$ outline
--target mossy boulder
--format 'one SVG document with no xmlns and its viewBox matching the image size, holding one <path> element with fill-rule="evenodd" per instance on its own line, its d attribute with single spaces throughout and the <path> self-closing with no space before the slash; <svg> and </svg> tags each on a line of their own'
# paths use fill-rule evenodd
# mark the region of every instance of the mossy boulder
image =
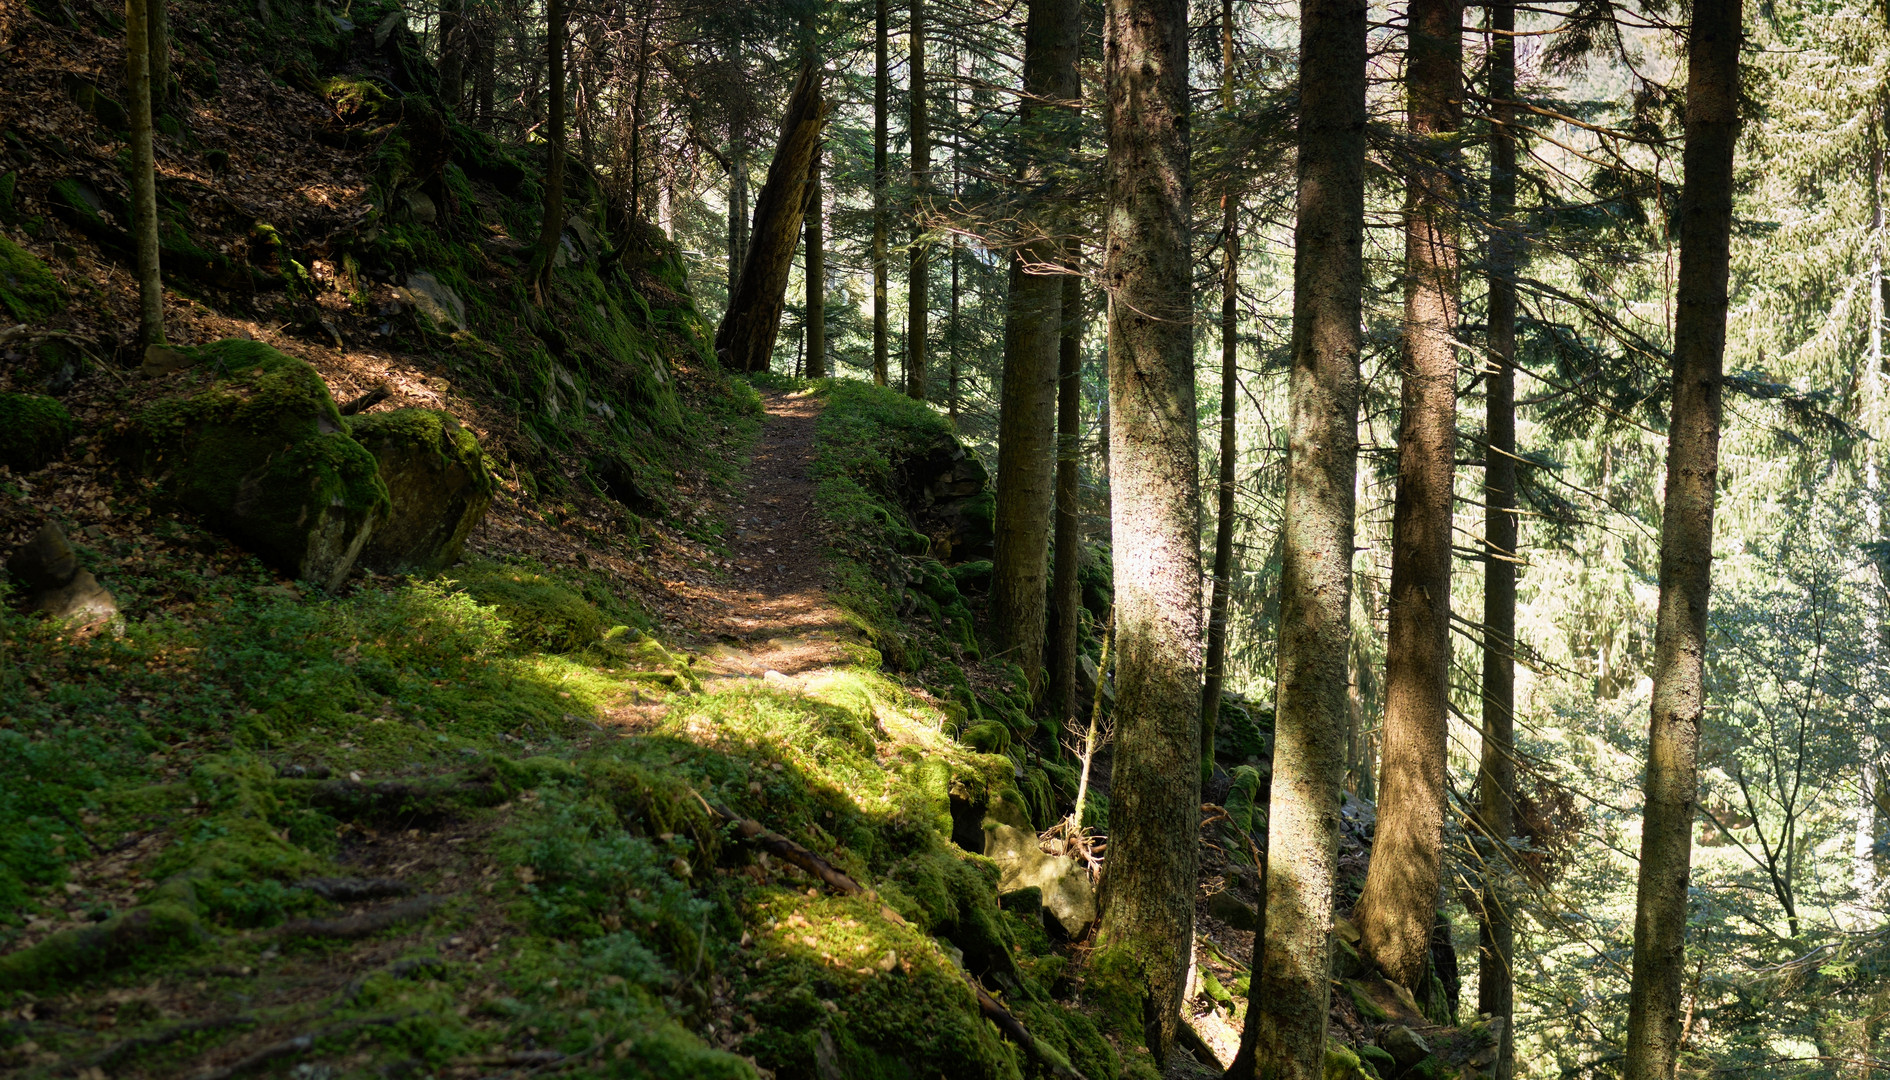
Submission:
<svg viewBox="0 0 1890 1080">
<path fill-rule="evenodd" d="M 390 518 L 375 529 L 360 558 L 364 566 L 380 572 L 436 573 L 458 561 L 464 542 L 485 514 L 498 484 L 476 437 L 446 411 L 409 408 L 351 418 L 346 422 L 351 436 L 374 456 L 393 504 Z"/>
<path fill-rule="evenodd" d="M 53 398 L 23 393 L 0 392 L 0 463 L 17 472 L 32 472 L 57 459 L 73 435 L 75 426 L 72 417 L 62 404 Z"/>
<path fill-rule="evenodd" d="M 475 563 L 456 570 L 453 576 L 462 590 L 482 604 L 495 607 L 508 624 L 510 636 L 520 647 L 550 652 L 566 652 L 601 643 L 612 626 L 600 610 L 582 596 L 552 578 L 523 566 L 498 563 Z"/>
<path fill-rule="evenodd" d="M 325 383 L 309 365 L 252 340 L 227 340 L 188 350 L 209 380 L 149 406 L 137 416 L 138 455 L 144 468 L 161 476 L 168 496 L 203 517 L 205 524 L 243 543 L 280 571 L 333 589 L 348 575 L 375 528 L 388 517 L 392 506 L 373 454 L 349 436 Z"/>
<path fill-rule="evenodd" d="M 34 256 L 0 235 L 0 306 L 12 322 L 33 323 L 43 321 L 59 311 L 65 303 L 64 290 L 47 266 Z"/>
</svg>

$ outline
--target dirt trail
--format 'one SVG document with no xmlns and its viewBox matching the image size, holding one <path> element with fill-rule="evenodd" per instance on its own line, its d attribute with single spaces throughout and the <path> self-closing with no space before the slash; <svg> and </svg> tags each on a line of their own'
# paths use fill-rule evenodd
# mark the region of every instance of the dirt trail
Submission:
<svg viewBox="0 0 1890 1080">
<path fill-rule="evenodd" d="M 713 642 L 705 644 L 705 683 L 712 689 L 727 682 L 766 677 L 770 671 L 789 678 L 845 660 L 844 644 L 860 637 L 826 595 L 822 555 L 824 544 L 814 503 L 815 483 L 809 473 L 822 400 L 809 394 L 774 393 L 764 396 L 766 419 L 744 480 L 727 495 L 723 513 L 728 522 L 733 571 L 723 580 L 681 584 L 672 591 L 695 608 Z"/>
</svg>

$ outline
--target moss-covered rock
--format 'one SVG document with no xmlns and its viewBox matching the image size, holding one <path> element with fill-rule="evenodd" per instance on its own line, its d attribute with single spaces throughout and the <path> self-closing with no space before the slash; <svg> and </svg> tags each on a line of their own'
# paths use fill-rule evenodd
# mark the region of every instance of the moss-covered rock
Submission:
<svg viewBox="0 0 1890 1080">
<path fill-rule="evenodd" d="M 210 375 L 210 382 L 148 406 L 137 418 L 138 450 L 144 468 L 162 475 L 168 496 L 204 517 L 205 524 L 239 540 L 280 571 L 333 588 L 347 576 L 373 531 L 390 514 L 390 499 L 373 454 L 349 436 L 325 383 L 309 365 L 252 340 L 225 340 L 188 351 Z"/>
<path fill-rule="evenodd" d="M 601 611 L 582 596 L 549 577 L 527 567 L 497 563 L 475 563 L 458 569 L 453 575 L 461 589 L 482 604 L 496 607 L 508 624 L 509 636 L 521 647 L 552 652 L 568 652 L 601 642 L 612 627 Z"/>
<path fill-rule="evenodd" d="M 392 502 L 392 515 L 375 529 L 361 557 L 363 565 L 380 572 L 434 573 L 457 562 L 467 537 L 485 514 L 497 485 L 479 441 L 448 413 L 436 410 L 409 408 L 351 418 L 346 422 L 351 435 L 375 457 Z"/>
<path fill-rule="evenodd" d="M 31 254 L 0 235 L 0 308 L 4 309 L 8 318 L 16 322 L 33 323 L 45 320 L 62 309 L 65 299 L 64 290 L 47 266 Z"/>
<path fill-rule="evenodd" d="M 61 403 L 51 397 L 0 391 L 0 463 L 17 472 L 33 472 L 58 457 L 74 433 L 74 419 Z"/>
</svg>

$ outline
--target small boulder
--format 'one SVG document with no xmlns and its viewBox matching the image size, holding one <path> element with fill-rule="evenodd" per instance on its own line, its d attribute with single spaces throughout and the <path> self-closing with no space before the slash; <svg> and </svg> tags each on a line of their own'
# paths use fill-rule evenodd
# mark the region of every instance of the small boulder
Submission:
<svg viewBox="0 0 1890 1080">
<path fill-rule="evenodd" d="M 1086 869 L 1074 859 L 1046 854 L 1040 850 L 1037 832 L 1014 793 L 1000 793 L 991 799 L 983 823 L 985 838 L 984 854 L 996 863 L 1000 871 L 998 890 L 1001 896 L 1033 887 L 1039 891 L 1043 909 L 1071 939 L 1080 938 L 1097 916 L 1096 900 Z"/>
<path fill-rule="evenodd" d="M 65 305 L 65 292 L 58 280 L 43 262 L 5 237 L 0 235 L 0 308 L 11 321 L 22 323 L 37 323 L 49 318 Z"/>
<path fill-rule="evenodd" d="M 1257 909 L 1230 892 L 1224 890 L 1212 894 L 1208 901 L 1208 915 L 1226 924 L 1233 929 L 1250 932 L 1258 930 L 1260 921 Z"/>
<path fill-rule="evenodd" d="M 1379 1039 L 1380 1046 L 1403 1068 L 1411 1068 L 1431 1055 L 1431 1048 L 1423 1037 L 1406 1025 L 1397 1025 L 1386 1031 Z"/>
<path fill-rule="evenodd" d="M 1086 654 L 1079 653 L 1076 677 L 1076 687 L 1081 704 L 1080 708 L 1086 713 L 1090 703 L 1095 700 L 1097 684 L 1100 674 L 1096 660 Z M 1103 679 L 1102 700 L 1106 709 L 1113 709 L 1116 698 L 1116 691 L 1112 679 Z"/>
<path fill-rule="evenodd" d="M 194 363 L 194 359 L 185 351 L 164 345 L 153 344 L 146 347 L 140 367 L 141 374 L 147 377 L 160 377 L 186 369 Z"/>
<path fill-rule="evenodd" d="M 73 417 L 57 399 L 37 395 L 0 391 L 0 464 L 20 473 L 36 471 L 59 457 L 74 433 Z"/>
<path fill-rule="evenodd" d="M 90 572 L 81 568 L 76 554 L 58 526 L 48 522 L 30 540 L 7 559 L 7 571 L 23 589 L 26 611 L 44 612 L 55 622 L 94 625 L 114 618 L 120 613 L 112 594 L 101 585 Z"/>
<path fill-rule="evenodd" d="M 378 572 L 434 573 L 457 562 L 465 541 L 483 517 L 498 486 L 477 439 L 445 411 L 409 408 L 350 417 L 347 421 L 351 436 L 374 456 L 393 505 L 390 518 L 376 528 L 361 556 L 362 564 Z"/>
<path fill-rule="evenodd" d="M 430 272 L 417 271 L 407 276 L 407 294 L 416 308 L 442 330 L 452 332 L 467 329 L 469 325 L 464 301 L 456 291 Z"/>
<path fill-rule="evenodd" d="M 156 401 L 137 415 L 133 448 L 141 466 L 162 478 L 167 496 L 203 517 L 205 524 L 241 542 L 280 571 L 333 589 L 347 576 L 373 531 L 390 512 L 390 500 L 373 455 L 349 436 L 325 382 L 306 364 L 258 342 L 233 339 L 185 350 L 212 377 L 184 393 Z"/>
</svg>

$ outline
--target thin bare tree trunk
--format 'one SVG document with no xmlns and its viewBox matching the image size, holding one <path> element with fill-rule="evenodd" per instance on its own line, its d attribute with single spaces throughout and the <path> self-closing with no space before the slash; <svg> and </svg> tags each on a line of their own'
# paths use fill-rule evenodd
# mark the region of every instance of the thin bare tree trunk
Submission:
<svg viewBox="0 0 1890 1080">
<path fill-rule="evenodd" d="M 146 346 L 164 343 L 165 337 L 154 157 L 150 10 L 161 0 L 126 0 L 126 76 L 131 124 L 133 216 L 133 230 L 136 242 L 140 300 L 139 343 Z"/>
<path fill-rule="evenodd" d="M 821 149 L 816 144 L 809 169 L 806 218 L 804 224 L 806 242 L 805 265 L 806 290 L 807 350 L 806 374 L 809 379 L 826 377 L 825 357 L 827 348 L 824 301 L 825 277 L 824 242 L 824 207 L 821 174 Z"/>
<path fill-rule="evenodd" d="M 461 99 L 464 93 L 467 33 L 465 27 L 465 12 L 467 0 L 444 0 L 439 7 L 440 29 L 440 57 L 438 67 L 440 103 L 449 118 L 457 118 Z"/>
<path fill-rule="evenodd" d="M 1346 765 L 1350 623 L 1363 284 L 1364 181 L 1367 6 L 1364 0 L 1304 0 L 1300 10 L 1300 108 L 1287 472 L 1283 525 L 1276 705 L 1263 926 L 1256 938 L 1247 1024 L 1228 1080 L 1323 1080 L 1341 786 Z"/>
<path fill-rule="evenodd" d="M 548 159 L 544 210 L 535 258 L 533 293 L 535 303 L 542 307 L 549 289 L 564 225 L 565 147 L 565 77 L 564 62 L 566 31 L 567 0 L 547 0 L 547 40 L 549 111 L 546 128 Z"/>
<path fill-rule="evenodd" d="M 1674 389 L 1666 468 L 1649 735 L 1624 1080 L 1673 1080 L 1679 1052 L 1692 832 L 1697 809 L 1697 758 L 1705 702 L 1704 665 L 1720 428 L 1739 94 L 1739 52 L 1743 30 L 1741 0 L 1694 0 L 1688 43 L 1685 137 L 1672 385 Z"/>
<path fill-rule="evenodd" d="M 1044 271 L 1060 261 L 1064 246 L 1056 234 L 1065 218 L 1041 203 L 1024 215 L 1032 236 L 1011 258 L 1005 329 L 1003 389 L 1000 404 L 993 577 L 990 608 L 993 629 L 1005 658 L 1021 666 L 1034 698 L 1041 699 L 1046 621 L 1047 555 L 1053 516 L 1058 354 L 1061 332 L 1062 277 Z M 1080 39 L 1080 4 L 1074 0 L 1032 0 L 1028 7 L 1025 49 L 1025 92 L 1019 112 L 1032 157 L 1021 169 L 1025 187 L 1037 187 L 1047 181 L 1050 160 L 1068 147 L 1069 132 L 1060 114 L 1079 91 L 1076 69 Z"/>
<path fill-rule="evenodd" d="M 152 109 L 154 115 L 165 112 L 174 90 L 171 72 L 170 52 L 171 36 L 168 12 L 168 0 L 147 0 L 149 11 L 147 27 L 147 49 L 149 54 Z"/>
<path fill-rule="evenodd" d="M 1047 700 L 1051 716 L 1061 724 L 1076 714 L 1076 673 L 1081 607 L 1079 572 L 1083 542 L 1079 518 L 1080 500 L 1081 347 L 1084 328 L 1080 276 L 1073 274 L 1063 277 L 1061 304 L 1062 327 L 1058 361 L 1053 586 L 1055 632 L 1051 636 Z M 1072 251 L 1070 265 L 1080 262 Z"/>
<path fill-rule="evenodd" d="M 736 287 L 715 339 L 715 348 L 725 366 L 737 371 L 756 372 L 768 370 L 784 307 L 787 285 L 807 203 L 807 190 L 827 108 L 821 92 L 821 71 L 811 61 L 804 63 L 784 116 L 780 139 L 756 204 L 753 230 Z"/>
<path fill-rule="evenodd" d="M 1494 1080 L 1509 1080 L 1513 1073 L 1513 926 L 1508 897 L 1499 884 L 1508 870 L 1508 838 L 1514 833 L 1515 779 L 1514 752 L 1514 662 L 1518 551 L 1514 382 L 1517 254 L 1514 233 L 1516 142 L 1513 130 L 1515 82 L 1514 9 L 1512 0 L 1490 3 L 1490 95 L 1494 102 L 1490 138 L 1490 268 L 1488 276 L 1488 361 L 1486 371 L 1485 521 L 1482 740 L 1479 770 L 1480 822 L 1488 852 L 1479 903 L 1479 1012 L 1505 1020 Z"/>
<path fill-rule="evenodd" d="M 630 207 L 633 220 L 642 217 L 642 132 L 645 125 L 645 107 L 646 87 L 650 56 L 650 35 L 653 18 L 653 3 L 645 3 L 642 8 L 636 79 L 632 103 L 630 141 L 631 174 L 630 181 Z"/>
<path fill-rule="evenodd" d="M 1202 607 L 1199 538 L 1200 509 L 1192 328 L 1187 0 L 1110 0 L 1105 6 L 1104 68 L 1109 232 L 1104 277 L 1111 296 L 1109 388 L 1117 660 L 1116 750 L 1111 787 L 1111 838 L 1102 881 L 1103 912 L 1095 962 L 1107 957 L 1133 977 L 1143 996 L 1146 1041 L 1155 1062 L 1165 1061 L 1180 1024 L 1180 1007 L 1191 963 L 1200 805 L 1198 782 Z"/>
<path fill-rule="evenodd" d="M 1386 668 L 1386 705 L 1379 809 L 1370 869 L 1354 918 L 1361 935 L 1360 947 L 1391 978 L 1427 1001 L 1430 944 L 1439 899 L 1445 802 L 1452 510 L 1455 449 L 1459 240 L 1456 222 L 1455 139 L 1462 112 L 1462 0 L 1413 0 L 1409 8 L 1408 127 L 1428 159 L 1413 161 L 1406 192 L 1406 276 L 1398 482 L 1394 509 Z"/>
<path fill-rule="evenodd" d="M 889 0 L 875 0 L 875 84 L 872 259 L 873 273 L 873 377 L 876 385 L 885 386 L 889 383 L 888 302 L 888 253 L 887 186 L 889 174 L 888 125 L 890 81 L 889 64 Z"/>
<path fill-rule="evenodd" d="M 928 397 L 927 363 L 930 253 L 923 241 L 925 230 L 923 222 L 931 169 L 925 46 L 926 34 L 924 0 L 911 0 L 909 44 L 909 98 L 910 174 L 913 198 L 908 259 L 907 395 L 922 401 Z"/>
<path fill-rule="evenodd" d="M 1211 779 L 1215 761 L 1215 734 L 1224 682 L 1235 507 L 1235 470 L 1237 451 L 1236 410 L 1238 387 L 1237 337 L 1238 268 L 1239 264 L 1238 203 L 1230 177 L 1221 196 L 1223 243 L 1221 326 L 1221 389 L 1216 532 L 1201 719 L 1201 780 L 1204 785 Z M 1222 51 L 1222 110 L 1232 112 L 1234 102 L 1233 85 L 1234 45 L 1232 0 L 1222 0 L 1221 17 Z"/>
</svg>

